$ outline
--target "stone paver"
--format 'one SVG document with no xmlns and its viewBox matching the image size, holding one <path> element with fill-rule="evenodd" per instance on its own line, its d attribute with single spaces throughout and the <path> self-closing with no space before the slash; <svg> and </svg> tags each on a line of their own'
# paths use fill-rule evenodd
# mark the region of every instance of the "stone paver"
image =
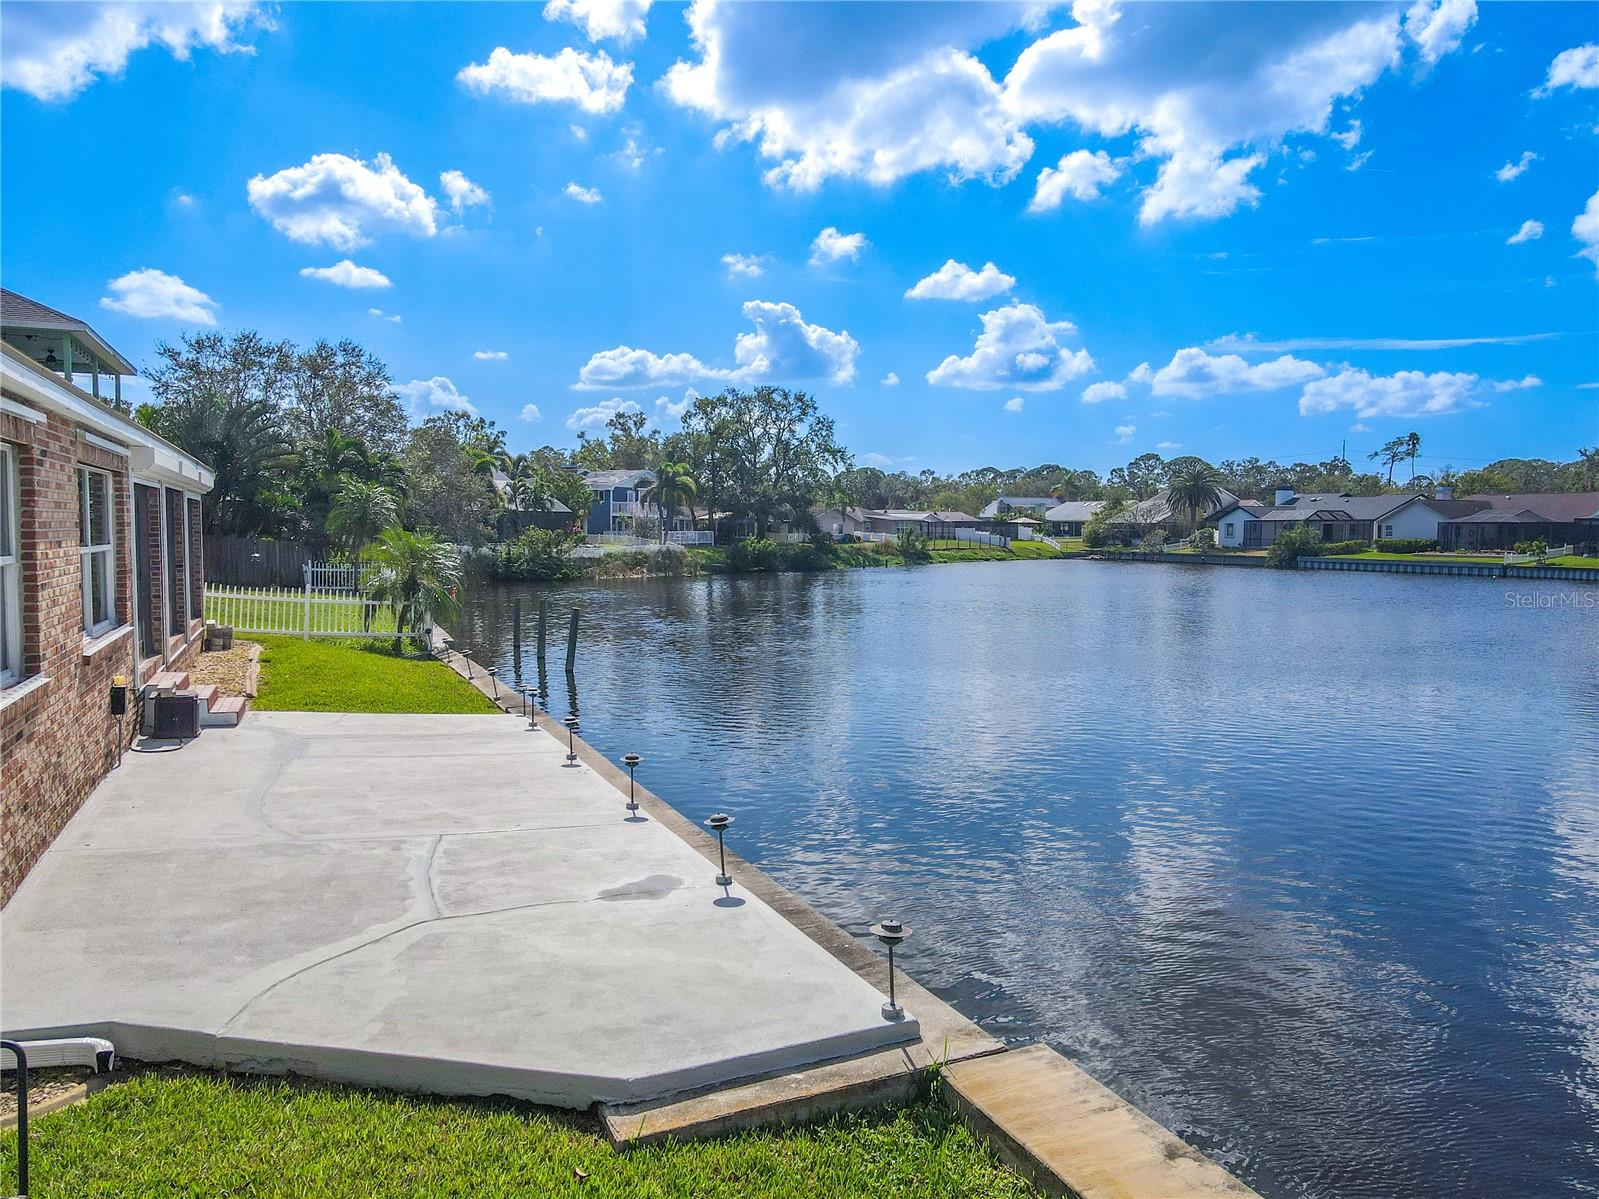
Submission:
<svg viewBox="0 0 1599 1199">
<path fill-rule="evenodd" d="M 884 1022 L 879 992 L 752 894 L 715 887 L 708 861 L 657 820 L 629 820 L 617 790 L 587 765 L 565 766 L 563 745 L 511 717 L 255 713 L 240 729 L 212 730 L 178 752 L 129 756 L 87 802 L 0 916 L 0 1018 L 8 1035 L 105 1034 L 128 1057 L 281 1071 L 445 1093 L 499 1093 L 570 1107 L 644 1100 L 916 1041 L 918 1024 Z"/>
</svg>

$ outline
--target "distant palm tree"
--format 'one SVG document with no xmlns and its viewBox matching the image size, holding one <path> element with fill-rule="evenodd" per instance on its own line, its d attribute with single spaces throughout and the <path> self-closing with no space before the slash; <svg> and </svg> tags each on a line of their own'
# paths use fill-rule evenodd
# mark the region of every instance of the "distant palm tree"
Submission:
<svg viewBox="0 0 1599 1199">
<path fill-rule="evenodd" d="M 1416 461 L 1421 443 L 1421 438 L 1418 432 L 1412 431 L 1405 436 L 1405 447 L 1411 462 L 1411 473 L 1413 482 L 1416 475 Z"/>
<path fill-rule="evenodd" d="M 404 634 L 419 635 L 425 621 L 451 618 L 459 609 L 457 594 L 462 580 L 460 558 L 453 548 L 428 534 L 410 532 L 396 526 L 385 529 L 371 545 L 367 557 L 368 571 L 362 585 L 370 598 L 388 604 L 396 619 L 396 652 Z"/>
<path fill-rule="evenodd" d="M 375 483 L 345 477 L 327 518 L 326 530 L 338 546 L 357 558 L 361 550 L 383 530 L 397 524 L 399 517 L 397 499 L 387 488 Z"/>
<path fill-rule="evenodd" d="M 1187 516 L 1190 526 L 1196 528 L 1203 517 L 1209 512 L 1220 506 L 1222 477 L 1217 470 L 1206 463 L 1197 460 L 1186 465 L 1173 475 L 1168 483 L 1168 499 L 1173 512 Z"/>
<path fill-rule="evenodd" d="M 647 503 L 653 503 L 660 513 L 660 540 L 663 545 L 667 540 L 668 514 L 681 506 L 688 506 L 693 517 L 692 504 L 698 493 L 698 485 L 691 473 L 688 463 L 667 461 L 661 464 L 655 472 L 655 480 L 641 491 L 641 499 Z"/>
</svg>

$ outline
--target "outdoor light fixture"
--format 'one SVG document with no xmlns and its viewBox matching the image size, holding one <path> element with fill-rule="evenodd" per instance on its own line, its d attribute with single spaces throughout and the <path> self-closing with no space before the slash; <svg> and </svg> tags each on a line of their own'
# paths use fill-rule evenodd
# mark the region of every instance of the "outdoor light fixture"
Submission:
<svg viewBox="0 0 1599 1199">
<path fill-rule="evenodd" d="M 566 760 L 569 765 L 575 765 L 578 757 L 575 751 L 575 733 L 579 724 L 579 718 L 573 714 L 563 718 L 563 723 L 567 728 L 569 735 L 569 750 Z"/>
<path fill-rule="evenodd" d="M 889 1001 L 880 1009 L 884 1018 L 891 1021 L 902 1021 L 905 1017 L 905 1011 L 896 1003 L 894 963 L 894 954 L 895 946 L 910 937 L 912 930 L 896 919 L 884 919 L 869 930 L 887 947 L 889 967 L 888 973 L 889 989 Z"/>
<path fill-rule="evenodd" d="M 642 760 L 637 753 L 629 752 L 623 756 L 622 761 L 629 771 L 629 796 L 627 807 L 630 812 L 636 813 L 639 807 L 635 797 L 635 789 L 634 772 Z"/>
<path fill-rule="evenodd" d="M 706 825 L 714 830 L 718 836 L 719 858 L 720 872 L 716 878 L 716 884 L 723 887 L 731 886 L 732 880 L 726 869 L 724 835 L 725 831 L 734 821 L 733 817 L 724 813 L 715 813 L 705 821 Z"/>
<path fill-rule="evenodd" d="M 453 638 L 445 637 L 442 642 L 446 655 L 454 652 L 457 644 Z"/>
<path fill-rule="evenodd" d="M 490 667 L 487 672 L 491 679 L 493 686 L 494 697 L 497 702 L 499 695 L 497 677 L 498 671 L 498 667 Z"/>
</svg>

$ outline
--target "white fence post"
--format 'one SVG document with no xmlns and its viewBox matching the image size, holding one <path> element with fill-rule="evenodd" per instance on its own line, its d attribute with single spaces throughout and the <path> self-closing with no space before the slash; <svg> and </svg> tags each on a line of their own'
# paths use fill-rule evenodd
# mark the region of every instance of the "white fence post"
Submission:
<svg viewBox="0 0 1599 1199">
<path fill-rule="evenodd" d="M 302 628 L 302 639 L 309 640 L 310 636 L 311 620 L 311 568 L 308 563 L 305 568 L 304 595 L 304 622 Z"/>
</svg>

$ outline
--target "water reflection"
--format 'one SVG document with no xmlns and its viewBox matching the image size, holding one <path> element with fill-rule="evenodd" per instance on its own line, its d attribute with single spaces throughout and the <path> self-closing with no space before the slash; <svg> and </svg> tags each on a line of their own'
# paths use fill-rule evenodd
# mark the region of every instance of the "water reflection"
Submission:
<svg viewBox="0 0 1599 1199">
<path fill-rule="evenodd" d="M 474 591 L 461 635 L 508 674 L 552 684 L 600 749 L 645 755 L 641 778 L 696 820 L 721 807 L 737 813 L 736 847 L 858 935 L 885 913 L 919 928 L 903 950 L 905 968 L 1001 1037 L 1047 1040 L 1271 1195 L 1599 1195 L 1599 638 L 1591 611 L 1506 609 L 1496 583 L 1468 580 L 1036 563 Z M 545 660 L 540 662 L 530 622 L 540 597 L 551 603 Z M 564 678 L 566 619 L 581 608 L 575 677 Z M 510 631 L 516 597 L 524 600 L 521 645 Z"/>
</svg>

